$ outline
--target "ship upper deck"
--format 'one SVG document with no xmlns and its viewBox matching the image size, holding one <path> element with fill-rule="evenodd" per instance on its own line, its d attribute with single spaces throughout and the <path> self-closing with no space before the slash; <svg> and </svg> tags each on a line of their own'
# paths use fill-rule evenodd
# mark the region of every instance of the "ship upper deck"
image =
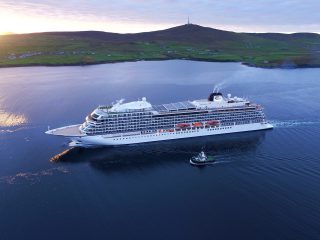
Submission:
<svg viewBox="0 0 320 240">
<path fill-rule="evenodd" d="M 190 102 L 188 101 L 184 101 L 182 102 L 171 103 L 167 104 L 155 105 L 152 106 L 152 109 L 158 112 L 170 112 L 174 111 L 191 110 L 195 110 L 196 108 L 196 106 Z"/>
<path fill-rule="evenodd" d="M 125 104 L 123 99 L 119 101 L 115 104 L 111 106 L 99 106 L 91 115 L 96 119 L 100 119 L 109 116 L 109 114 L 114 115 L 120 114 L 120 115 L 128 113 L 146 112 L 154 114 L 164 114 L 168 113 L 173 114 L 179 112 L 199 111 L 206 110 L 217 111 L 229 109 L 239 109 L 251 107 L 256 107 L 257 105 L 243 98 L 236 97 L 232 97 L 229 93 L 227 97 L 223 97 L 221 93 L 212 93 L 208 99 L 202 99 L 190 101 L 185 101 L 165 104 L 153 105 L 147 101 L 145 97 L 140 100 L 126 103 Z"/>
</svg>

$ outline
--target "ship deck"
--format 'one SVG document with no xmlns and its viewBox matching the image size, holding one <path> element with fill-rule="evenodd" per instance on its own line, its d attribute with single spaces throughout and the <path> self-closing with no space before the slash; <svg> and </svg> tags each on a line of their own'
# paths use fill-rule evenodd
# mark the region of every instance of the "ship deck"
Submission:
<svg viewBox="0 0 320 240">
<path fill-rule="evenodd" d="M 165 104 L 158 105 L 154 105 L 152 106 L 153 110 L 160 112 L 168 112 L 175 111 L 190 110 L 194 110 L 197 108 L 192 103 L 188 101 L 183 101 L 185 102 L 180 102 Z"/>
<path fill-rule="evenodd" d="M 79 129 L 79 127 L 82 125 L 80 124 L 76 125 L 74 125 L 58 128 L 46 131 L 46 134 L 48 134 L 60 136 L 71 137 L 78 137 L 85 136 Z"/>
</svg>

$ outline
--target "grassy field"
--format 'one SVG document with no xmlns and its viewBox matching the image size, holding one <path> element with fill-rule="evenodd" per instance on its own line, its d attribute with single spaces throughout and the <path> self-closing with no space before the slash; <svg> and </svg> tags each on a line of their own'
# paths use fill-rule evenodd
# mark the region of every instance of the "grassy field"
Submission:
<svg viewBox="0 0 320 240">
<path fill-rule="evenodd" d="M 128 40 L 125 34 L 119 39 L 115 40 L 113 36 L 103 38 L 89 35 L 83 36 L 76 33 L 62 34 L 49 33 L 0 36 L 0 67 L 36 65 L 82 65 L 123 61 L 132 61 L 161 59 L 188 59 L 204 61 L 228 61 L 241 62 L 250 66 L 263 67 L 283 67 L 287 68 L 302 67 L 316 67 L 320 66 L 320 36 L 315 34 L 279 35 L 234 33 L 221 31 L 224 35 L 218 35 L 220 30 L 215 30 L 210 37 L 211 32 L 205 27 L 206 32 L 204 36 L 198 40 L 197 36 L 183 40 L 179 39 L 177 40 L 168 33 L 166 39 L 158 39 L 157 35 L 151 37 L 142 35 L 131 39 L 133 35 L 128 35 Z M 198 26 L 197 30 L 201 33 L 202 27 Z M 188 33 L 193 35 L 193 30 Z"/>
</svg>

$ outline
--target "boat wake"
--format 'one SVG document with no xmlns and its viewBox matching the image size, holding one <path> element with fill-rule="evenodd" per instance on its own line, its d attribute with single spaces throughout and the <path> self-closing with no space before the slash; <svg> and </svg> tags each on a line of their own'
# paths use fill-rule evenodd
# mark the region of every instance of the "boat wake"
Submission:
<svg viewBox="0 0 320 240">
<path fill-rule="evenodd" d="M 213 161 L 212 165 L 221 164 L 235 162 L 232 160 L 218 160 L 214 162 Z"/>
<path fill-rule="evenodd" d="M 273 121 L 269 121 L 274 127 L 275 128 L 287 128 L 300 126 L 304 126 L 315 125 L 320 124 L 320 121 L 308 121 L 290 120 L 281 121 L 275 120 L 271 120 Z"/>
</svg>

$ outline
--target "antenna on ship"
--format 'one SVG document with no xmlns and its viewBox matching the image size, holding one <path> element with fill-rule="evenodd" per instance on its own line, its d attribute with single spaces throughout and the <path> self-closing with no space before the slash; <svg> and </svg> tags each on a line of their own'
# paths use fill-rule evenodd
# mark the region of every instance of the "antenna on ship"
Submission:
<svg viewBox="0 0 320 240">
<path fill-rule="evenodd" d="M 189 17 L 188 15 L 188 20 L 187 24 L 190 25 L 190 22 Z"/>
</svg>

